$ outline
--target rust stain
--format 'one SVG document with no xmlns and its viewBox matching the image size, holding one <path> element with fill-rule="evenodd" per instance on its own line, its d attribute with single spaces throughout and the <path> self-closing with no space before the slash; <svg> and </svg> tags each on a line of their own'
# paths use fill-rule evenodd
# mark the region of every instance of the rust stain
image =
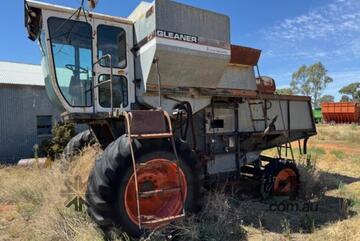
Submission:
<svg viewBox="0 0 360 241">
<path fill-rule="evenodd" d="M 253 66 L 257 65 L 258 62 L 260 57 L 261 51 L 262 50 L 252 48 L 234 45 L 231 45 L 231 58 L 230 63 L 235 64 L 246 65 Z"/>
</svg>

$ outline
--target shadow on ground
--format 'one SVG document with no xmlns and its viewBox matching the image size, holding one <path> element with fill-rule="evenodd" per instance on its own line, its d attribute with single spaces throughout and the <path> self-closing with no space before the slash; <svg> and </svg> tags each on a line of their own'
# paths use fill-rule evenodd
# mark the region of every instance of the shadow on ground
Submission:
<svg viewBox="0 0 360 241">
<path fill-rule="evenodd" d="M 358 178 L 350 177 L 339 174 L 332 173 L 326 172 L 321 172 L 320 177 L 320 182 L 324 184 L 326 184 L 326 186 L 328 189 L 329 190 L 338 188 L 340 183 L 345 184 L 349 184 L 360 181 L 360 178 Z"/>
<path fill-rule="evenodd" d="M 312 232 L 315 228 L 319 228 L 324 225 L 349 218 L 357 214 L 352 207 L 353 200 L 328 195 L 327 192 L 317 195 L 311 198 L 305 198 L 299 197 L 294 200 L 290 200 L 284 197 L 274 197 L 264 201 L 260 196 L 259 191 L 260 183 L 252 180 L 241 180 L 240 182 L 228 184 L 225 191 L 235 198 L 231 201 L 233 208 L 239 209 L 243 224 L 249 226 L 277 233 L 298 233 L 296 232 L 308 233 Z M 339 183 L 348 184 L 360 181 L 360 179 L 331 173 L 321 172 L 320 177 L 323 189 L 329 190 L 338 189 Z"/>
</svg>

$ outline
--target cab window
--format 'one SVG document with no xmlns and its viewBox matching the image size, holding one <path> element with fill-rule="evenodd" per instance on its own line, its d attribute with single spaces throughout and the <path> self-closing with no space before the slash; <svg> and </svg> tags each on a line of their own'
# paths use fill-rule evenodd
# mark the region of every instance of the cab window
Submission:
<svg viewBox="0 0 360 241">
<path fill-rule="evenodd" d="M 48 25 L 54 66 L 57 83 L 62 94 L 68 103 L 70 105 L 76 107 L 87 107 L 92 105 L 92 28 L 90 24 L 74 20 L 52 17 L 48 19 Z"/>
<path fill-rule="evenodd" d="M 127 81 L 126 77 L 118 75 L 114 75 L 112 79 L 113 87 L 113 107 L 115 108 L 126 107 L 128 104 L 128 92 Z M 110 79 L 110 75 L 106 74 L 104 74 L 99 76 L 99 100 L 100 106 L 104 107 L 105 108 L 110 108 L 111 106 L 110 87 L 110 83 L 106 83 L 102 84 L 101 83 L 106 81 Z"/>
<path fill-rule="evenodd" d="M 97 35 L 98 59 L 105 55 L 110 54 L 112 58 L 112 68 L 120 68 L 122 69 L 126 67 L 126 34 L 124 29 L 118 27 L 103 25 L 99 25 L 97 28 Z M 104 58 L 99 64 L 103 67 L 110 67 L 110 63 L 108 58 Z"/>
</svg>

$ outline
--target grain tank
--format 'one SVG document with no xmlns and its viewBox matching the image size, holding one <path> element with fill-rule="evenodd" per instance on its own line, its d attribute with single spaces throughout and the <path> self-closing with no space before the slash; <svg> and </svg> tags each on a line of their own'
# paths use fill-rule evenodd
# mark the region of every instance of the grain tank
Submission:
<svg viewBox="0 0 360 241">
<path fill-rule="evenodd" d="M 325 102 L 323 103 L 322 104 L 322 114 L 325 122 L 328 123 L 359 123 L 360 119 L 360 104 L 355 102 Z"/>
</svg>

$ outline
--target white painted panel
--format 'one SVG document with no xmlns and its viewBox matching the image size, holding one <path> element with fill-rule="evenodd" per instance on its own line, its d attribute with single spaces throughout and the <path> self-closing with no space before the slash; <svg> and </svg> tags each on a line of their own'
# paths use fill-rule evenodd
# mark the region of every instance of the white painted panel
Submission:
<svg viewBox="0 0 360 241">
<path fill-rule="evenodd" d="M 210 125 L 211 119 L 208 119 L 206 126 L 206 132 L 209 133 L 214 133 L 212 132 L 219 133 L 224 133 L 233 132 L 235 131 L 234 110 L 232 109 L 221 109 L 215 108 L 214 111 L 214 119 L 220 119 L 224 120 L 224 128 L 216 128 L 214 129 L 210 128 Z M 206 111 L 206 117 L 211 116 L 212 111 L 211 108 L 207 108 Z"/>
<path fill-rule="evenodd" d="M 268 109 L 268 117 L 270 120 L 270 121 L 277 116 L 277 119 L 275 123 L 274 122 L 276 130 L 287 130 L 288 128 L 288 122 L 287 105 L 287 101 L 285 100 L 269 100 L 268 102 L 269 104 L 267 105 L 271 108 Z"/>
<path fill-rule="evenodd" d="M 299 129 L 312 129 L 312 119 L 310 106 L 308 102 L 306 101 L 290 101 L 290 127 L 292 130 Z"/>
<path fill-rule="evenodd" d="M 250 108 L 251 108 L 254 120 L 255 119 L 263 119 L 264 117 L 263 113 L 262 106 L 261 104 L 256 104 L 250 105 L 246 100 L 244 103 L 240 103 L 239 106 L 239 131 L 242 132 L 250 132 L 254 131 L 252 120 L 250 112 Z M 266 128 L 265 127 L 264 121 L 255 121 L 254 123 L 255 127 L 255 131 L 262 131 Z M 259 100 L 250 100 L 250 103 L 258 103 L 261 101 Z"/>
<path fill-rule="evenodd" d="M 229 65 L 226 69 L 218 85 L 218 88 L 243 89 L 244 90 L 257 90 L 256 81 L 253 67 L 251 66 L 235 66 Z"/>
</svg>

